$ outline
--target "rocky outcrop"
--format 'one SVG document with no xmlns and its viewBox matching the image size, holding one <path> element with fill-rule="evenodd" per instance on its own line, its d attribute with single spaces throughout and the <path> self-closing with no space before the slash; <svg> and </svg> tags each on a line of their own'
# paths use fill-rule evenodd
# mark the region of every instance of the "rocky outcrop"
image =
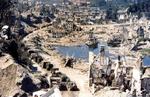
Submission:
<svg viewBox="0 0 150 97">
<path fill-rule="evenodd" d="M 7 95 L 11 93 L 10 92 L 15 90 L 16 86 L 15 82 L 16 84 L 17 71 L 16 73 L 17 69 L 17 66 L 13 64 L 7 67 L 8 68 L 2 69 L 0 71 L 0 84 L 1 82 L 0 87 L 0 96 L 3 97 L 7 97 L 10 95 Z M 0 65 L 5 65 L 3 64 L 2 64 Z"/>
</svg>

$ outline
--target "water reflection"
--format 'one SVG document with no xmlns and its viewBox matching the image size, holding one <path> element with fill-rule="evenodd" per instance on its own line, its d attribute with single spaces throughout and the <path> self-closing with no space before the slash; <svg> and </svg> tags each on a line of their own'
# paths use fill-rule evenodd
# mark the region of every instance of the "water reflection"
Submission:
<svg viewBox="0 0 150 97">
<path fill-rule="evenodd" d="M 143 59 L 143 65 L 146 66 L 150 66 L 150 56 L 145 56 Z"/>
<path fill-rule="evenodd" d="M 88 46 L 84 45 L 79 45 L 81 46 L 55 46 L 55 48 L 58 52 L 64 56 L 73 57 L 77 59 L 81 59 L 88 60 L 89 50 Z M 105 46 L 106 48 L 106 55 L 108 55 L 108 53 L 107 46 L 102 44 L 98 44 L 98 48 L 94 49 L 93 51 L 95 55 L 98 55 L 100 51 L 101 47 L 101 46 Z"/>
</svg>

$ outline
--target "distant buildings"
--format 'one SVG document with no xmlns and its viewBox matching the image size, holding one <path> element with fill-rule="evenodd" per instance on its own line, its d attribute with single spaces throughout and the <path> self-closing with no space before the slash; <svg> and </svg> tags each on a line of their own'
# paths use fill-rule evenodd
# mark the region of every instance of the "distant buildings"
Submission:
<svg viewBox="0 0 150 97">
<path fill-rule="evenodd" d="M 124 22 L 129 20 L 128 9 L 127 7 L 127 9 L 119 10 L 117 12 L 117 17 L 120 22 Z"/>
<path fill-rule="evenodd" d="M 69 0 L 73 3 L 79 5 L 83 3 L 87 3 L 88 0 Z"/>
</svg>

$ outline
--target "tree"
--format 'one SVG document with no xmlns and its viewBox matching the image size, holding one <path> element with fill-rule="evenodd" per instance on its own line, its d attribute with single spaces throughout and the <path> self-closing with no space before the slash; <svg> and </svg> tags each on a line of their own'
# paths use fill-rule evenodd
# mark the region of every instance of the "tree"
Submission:
<svg viewBox="0 0 150 97">
<path fill-rule="evenodd" d="M 106 5 L 106 1 L 104 0 L 90 0 L 92 5 L 97 6 L 101 6 L 99 7 L 104 6 Z"/>
<path fill-rule="evenodd" d="M 13 57 L 15 61 L 19 63 L 20 65 L 24 66 L 28 67 L 27 66 L 31 67 L 31 59 L 30 61 L 29 55 L 27 51 L 27 49 L 24 44 L 23 42 L 22 44 L 22 37 L 24 36 L 20 36 L 22 35 L 12 33 L 11 30 L 8 30 L 9 34 L 6 35 L 11 38 L 6 39 L 0 38 L 0 45 L 3 45 L 0 48 L 1 51 L 7 53 L 8 53 Z M 12 19 L 12 13 L 13 13 L 12 9 L 14 5 L 14 1 L 13 3 L 12 0 L 0 0 L 0 22 L 1 26 L 5 25 L 9 25 L 9 29 L 13 27 L 12 22 L 13 24 Z"/>
<path fill-rule="evenodd" d="M 106 19 L 109 20 L 114 20 L 112 21 L 117 20 L 117 13 L 118 9 L 117 8 L 113 8 L 111 7 L 107 9 L 106 14 Z"/>
<path fill-rule="evenodd" d="M 139 13 L 144 12 L 149 12 L 150 6 L 149 8 L 150 4 L 149 0 L 143 0 L 142 2 L 138 2 L 137 4 L 130 5 L 129 8 L 129 12 L 134 13 L 136 13 L 141 12 Z"/>
<path fill-rule="evenodd" d="M 0 0 L 0 21 L 1 25 L 4 24 L 5 26 L 5 24 L 9 25 L 12 24 L 12 20 L 11 15 L 12 17 L 12 12 L 11 8 L 13 7 L 13 2 L 10 0 Z"/>
</svg>

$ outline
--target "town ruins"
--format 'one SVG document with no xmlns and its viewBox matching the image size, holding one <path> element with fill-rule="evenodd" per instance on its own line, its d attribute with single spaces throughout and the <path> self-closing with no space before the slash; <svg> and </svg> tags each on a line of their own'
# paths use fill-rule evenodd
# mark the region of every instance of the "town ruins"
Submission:
<svg viewBox="0 0 150 97">
<path fill-rule="evenodd" d="M 149 0 L 0 0 L 0 97 L 150 97 L 150 4 Z"/>
</svg>

